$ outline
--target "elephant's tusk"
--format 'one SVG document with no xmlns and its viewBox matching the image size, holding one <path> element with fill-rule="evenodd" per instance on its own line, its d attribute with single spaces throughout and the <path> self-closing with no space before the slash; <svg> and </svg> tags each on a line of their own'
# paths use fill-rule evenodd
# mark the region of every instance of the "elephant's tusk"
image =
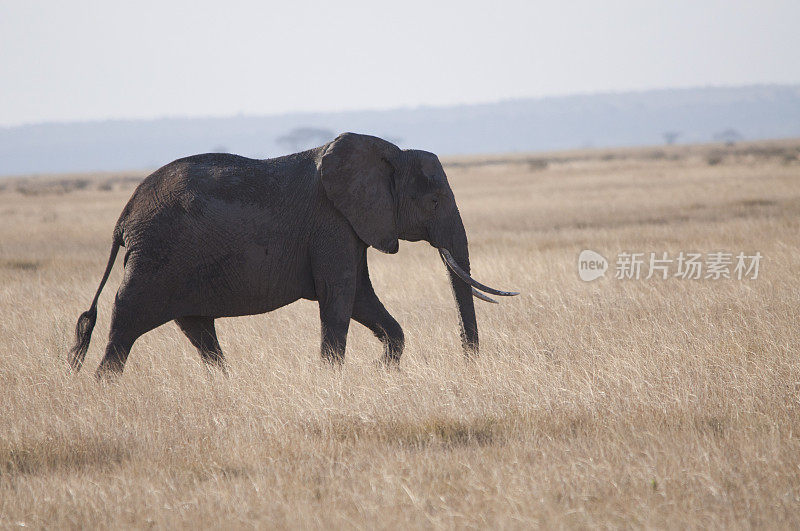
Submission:
<svg viewBox="0 0 800 531">
<path fill-rule="evenodd" d="M 479 291 L 473 287 L 472 288 L 472 294 L 477 298 L 484 301 L 495 304 L 498 304 L 498 301 L 495 300 Z"/>
<path fill-rule="evenodd" d="M 449 266 L 451 270 L 465 282 L 473 287 L 485 292 L 488 293 L 501 296 L 511 296 L 518 295 L 518 292 L 511 292 L 496 290 L 480 283 L 473 279 L 461 268 L 447 249 L 439 248 L 440 255 L 444 262 Z"/>
</svg>

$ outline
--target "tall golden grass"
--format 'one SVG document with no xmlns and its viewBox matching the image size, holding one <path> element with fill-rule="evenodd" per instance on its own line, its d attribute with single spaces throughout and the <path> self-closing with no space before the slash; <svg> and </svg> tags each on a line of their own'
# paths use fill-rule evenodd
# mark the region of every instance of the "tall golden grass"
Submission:
<svg viewBox="0 0 800 531">
<path fill-rule="evenodd" d="M 139 339 L 121 379 L 104 385 L 91 378 L 104 347 L 113 295 L 123 273 L 120 259 L 101 299 L 98 320 L 84 373 L 69 374 L 65 359 L 78 315 L 87 308 L 105 265 L 113 225 L 138 176 L 103 175 L 0 180 L 0 527 L 359 527 L 787 527 L 800 527 L 800 181 L 800 142 L 781 142 L 722 148 L 704 146 L 578 152 L 449 161 L 446 167 L 469 233 L 474 277 L 494 286 L 523 292 L 497 306 L 477 302 L 482 354 L 468 363 L 460 351 L 456 313 L 442 263 L 429 245 L 404 243 L 396 256 L 369 252 L 375 290 L 406 331 L 407 348 L 398 371 L 375 368 L 381 345 L 361 325 L 352 324 L 345 366 L 334 370 L 319 361 L 317 305 L 303 301 L 264 316 L 218 320 L 219 337 L 230 364 L 230 378 L 205 370 L 195 351 L 172 323 Z M 619 251 L 665 252 L 760 251 L 764 257 L 756 280 L 614 280 L 613 259 Z M 586 248 L 604 253 L 613 263 L 605 278 L 585 284 L 577 276 L 577 253 Z"/>
</svg>

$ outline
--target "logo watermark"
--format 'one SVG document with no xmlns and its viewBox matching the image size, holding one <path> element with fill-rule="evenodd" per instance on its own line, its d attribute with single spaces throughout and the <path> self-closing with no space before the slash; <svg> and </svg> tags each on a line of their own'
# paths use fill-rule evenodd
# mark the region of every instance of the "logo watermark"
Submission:
<svg viewBox="0 0 800 531">
<path fill-rule="evenodd" d="M 578 270 L 581 280 L 589 282 L 604 276 L 608 268 L 608 262 L 604 256 L 592 250 L 582 250 L 578 259 Z"/>
<path fill-rule="evenodd" d="M 614 264 L 614 278 L 619 280 L 662 279 L 675 278 L 693 280 L 703 279 L 716 280 L 723 279 L 754 280 L 758 278 L 760 265 L 763 256 L 759 251 L 751 254 L 722 251 L 705 253 L 680 251 L 677 255 L 671 255 L 667 252 L 621 252 L 617 254 Z M 601 254 L 595 251 L 586 249 L 581 251 L 578 258 L 578 272 L 581 280 L 589 282 L 604 276 L 609 267 L 609 261 Z"/>
</svg>

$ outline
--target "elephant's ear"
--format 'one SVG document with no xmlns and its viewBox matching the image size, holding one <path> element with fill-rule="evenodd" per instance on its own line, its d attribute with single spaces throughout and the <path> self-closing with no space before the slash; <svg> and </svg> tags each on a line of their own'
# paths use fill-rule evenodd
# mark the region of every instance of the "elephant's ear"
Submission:
<svg viewBox="0 0 800 531">
<path fill-rule="evenodd" d="M 343 133 L 326 147 L 317 165 L 325 192 L 334 205 L 347 219 L 359 237 L 366 243 L 385 253 L 396 253 L 399 247 L 397 230 L 395 224 L 395 204 L 393 196 L 394 180 L 393 174 L 398 164 L 401 151 L 397 146 L 379 138 L 351 133 Z"/>
</svg>

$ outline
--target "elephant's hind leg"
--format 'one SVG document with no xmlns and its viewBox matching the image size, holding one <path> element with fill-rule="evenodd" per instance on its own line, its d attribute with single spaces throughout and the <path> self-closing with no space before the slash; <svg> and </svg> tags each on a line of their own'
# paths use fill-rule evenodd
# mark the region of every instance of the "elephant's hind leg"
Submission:
<svg viewBox="0 0 800 531">
<path fill-rule="evenodd" d="M 142 335 L 166 322 L 165 320 L 159 319 L 156 313 L 151 311 L 143 305 L 139 305 L 127 303 L 122 290 L 118 294 L 113 308 L 108 342 L 106 347 L 105 354 L 96 372 L 96 376 L 101 379 L 109 378 L 114 375 L 122 372 L 131 349 L 135 341 Z"/>
<path fill-rule="evenodd" d="M 210 366 L 214 366 L 219 368 L 226 374 L 226 367 L 223 353 L 218 341 L 213 318 L 197 316 L 186 316 L 175 319 L 176 323 L 192 344 L 198 351 L 203 361 Z"/>
</svg>

